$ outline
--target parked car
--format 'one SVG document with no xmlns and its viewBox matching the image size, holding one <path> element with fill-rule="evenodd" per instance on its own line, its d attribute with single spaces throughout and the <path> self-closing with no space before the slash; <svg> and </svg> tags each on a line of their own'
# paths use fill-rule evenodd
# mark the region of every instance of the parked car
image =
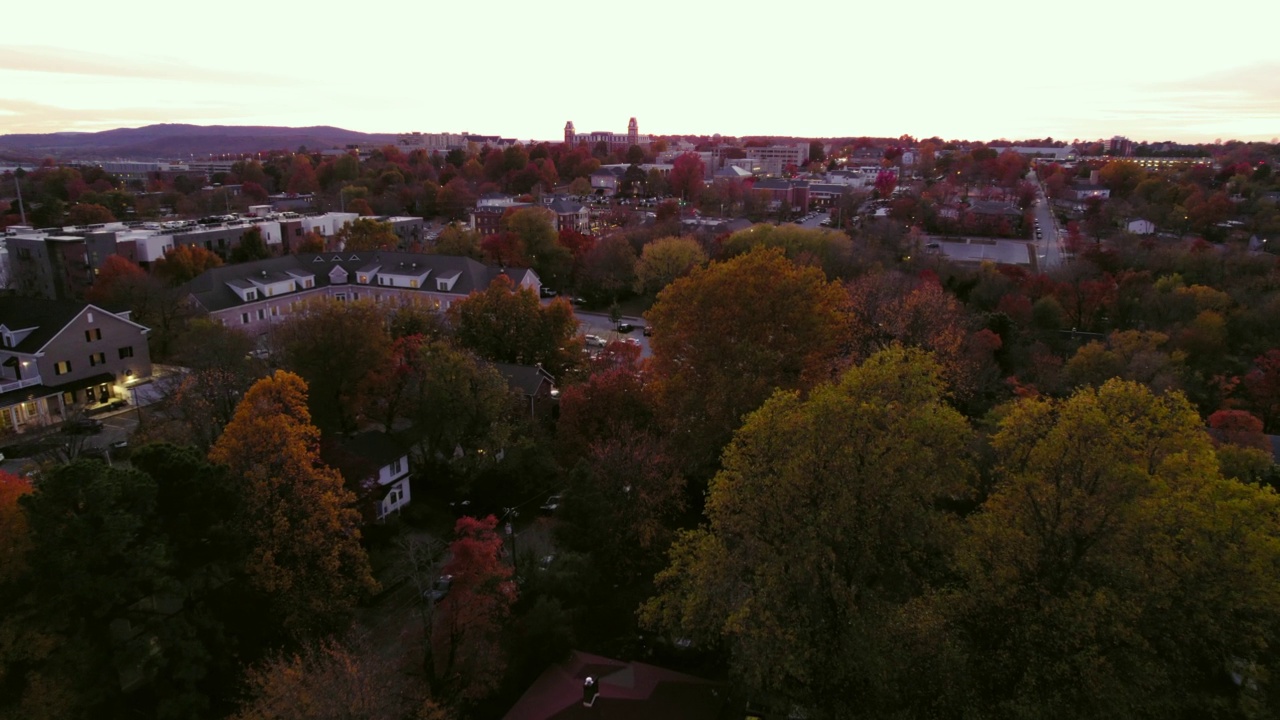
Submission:
<svg viewBox="0 0 1280 720">
<path fill-rule="evenodd" d="M 442 600 L 449 592 L 453 579 L 453 575 L 440 575 L 432 584 L 428 590 L 424 592 L 424 598 L 429 600 L 434 603 Z"/>
<path fill-rule="evenodd" d="M 622 333 L 630 333 L 635 329 L 635 325 L 627 322 L 620 322 L 617 327 L 617 332 Z"/>
<path fill-rule="evenodd" d="M 604 338 L 591 334 L 587 334 L 585 337 L 585 342 L 588 347 L 603 347 L 607 344 Z"/>
<path fill-rule="evenodd" d="M 74 418 L 64 423 L 61 429 L 63 433 L 72 434 L 97 434 L 103 431 L 103 425 L 102 421 L 91 418 Z"/>
<path fill-rule="evenodd" d="M 540 288 L 540 293 L 541 297 L 546 298 L 553 298 L 557 296 L 557 292 L 553 289 L 544 286 Z"/>
<path fill-rule="evenodd" d="M 547 502 L 542 505 L 540 509 L 546 513 L 554 513 L 559 507 L 562 500 L 561 496 L 557 494 L 558 495 L 552 495 L 548 498 Z"/>
</svg>

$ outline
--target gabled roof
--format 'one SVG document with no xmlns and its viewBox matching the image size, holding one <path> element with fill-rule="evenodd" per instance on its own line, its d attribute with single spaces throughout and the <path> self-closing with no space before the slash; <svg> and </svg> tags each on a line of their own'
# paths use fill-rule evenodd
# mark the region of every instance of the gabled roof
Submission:
<svg viewBox="0 0 1280 720">
<path fill-rule="evenodd" d="M 557 214 L 571 214 L 578 213 L 586 209 L 581 203 L 565 198 L 555 198 L 548 206 L 551 210 Z"/>
<path fill-rule="evenodd" d="M 12 349 L 17 352 L 31 354 L 39 352 L 69 324 L 85 311 L 95 311 L 132 325 L 147 333 L 147 328 L 98 306 L 81 302 L 17 297 L 0 297 L 0 324 L 12 331 L 33 330 Z"/>
<path fill-rule="evenodd" d="M 540 366 L 535 366 L 501 363 L 493 363 L 493 367 L 504 377 L 512 388 L 520 390 L 527 397 L 535 396 L 544 383 L 550 383 L 554 387 L 554 378 Z"/>
<path fill-rule="evenodd" d="M 726 693 L 721 684 L 662 668 L 637 662 L 627 663 L 574 650 L 568 660 L 548 668 L 504 716 L 504 720 L 638 720 L 656 718 L 663 720 L 715 720 L 724 706 Z M 599 693 L 591 707 L 583 706 L 583 684 L 588 675 L 596 680 Z"/>
</svg>

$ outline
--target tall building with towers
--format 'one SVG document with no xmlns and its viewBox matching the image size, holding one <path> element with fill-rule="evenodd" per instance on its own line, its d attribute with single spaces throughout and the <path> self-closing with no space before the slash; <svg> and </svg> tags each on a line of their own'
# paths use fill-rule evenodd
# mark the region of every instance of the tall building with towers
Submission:
<svg viewBox="0 0 1280 720">
<path fill-rule="evenodd" d="M 567 122 L 564 129 L 564 141 L 567 145 L 574 146 L 584 143 L 591 149 L 598 143 L 604 142 L 611 152 L 617 151 L 624 152 L 632 145 L 647 146 L 652 142 L 649 135 L 639 135 L 637 118 L 632 117 L 629 121 L 626 135 L 602 131 L 578 134 L 572 121 Z"/>
</svg>

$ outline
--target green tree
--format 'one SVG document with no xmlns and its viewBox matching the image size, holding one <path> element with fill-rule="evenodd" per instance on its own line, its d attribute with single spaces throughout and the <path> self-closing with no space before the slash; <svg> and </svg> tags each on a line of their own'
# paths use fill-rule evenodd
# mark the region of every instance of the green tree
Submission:
<svg viewBox="0 0 1280 720">
<path fill-rule="evenodd" d="M 682 534 L 670 552 L 671 565 L 657 576 L 658 594 L 642 608 L 642 620 L 652 627 L 706 642 L 725 641 L 735 673 L 752 692 L 778 696 L 818 717 L 849 717 L 891 703 L 902 678 L 888 676 L 895 650 L 888 629 L 904 605 L 946 576 L 946 553 L 960 529 L 958 516 L 942 508 L 969 494 L 974 471 L 967 448 L 972 434 L 964 418 L 947 404 L 939 366 L 924 352 L 894 347 L 873 356 L 835 382 L 816 386 L 805 399 L 793 391 L 780 391 L 749 416 L 726 451 L 722 469 L 710 484 L 706 509 L 707 525 Z"/>
<path fill-rule="evenodd" d="M 541 303 L 536 292 L 526 287 L 515 288 L 507 276 L 501 275 L 483 292 L 474 292 L 466 299 L 453 303 L 448 311 L 458 342 L 490 361 L 531 365 L 540 364 L 549 372 L 558 376 L 577 363 L 581 352 L 581 341 L 576 339 L 578 323 L 568 302 L 559 297 L 545 307 Z"/>
<path fill-rule="evenodd" d="M 503 216 L 501 223 L 502 231 L 515 235 L 523 242 L 525 255 L 531 262 L 531 266 L 545 285 L 558 286 L 568 279 L 573 267 L 573 256 L 571 251 L 558 243 L 558 234 L 552 223 L 550 213 L 540 208 L 524 208 Z"/>
<path fill-rule="evenodd" d="M 477 260 L 483 260 L 484 254 L 480 243 L 482 238 L 479 233 L 471 230 L 464 229 L 454 224 L 450 224 L 439 233 L 434 245 L 429 250 L 434 254 L 467 257 Z"/>
<path fill-rule="evenodd" d="M 820 266 L 829 278 L 843 278 L 849 276 L 853 259 L 852 242 L 847 234 L 819 228 L 815 229 L 803 228 L 790 224 L 779 225 L 759 224 L 730 235 L 722 244 L 723 256 L 730 257 L 746 252 L 755 247 L 777 247 L 782 249 L 788 258 L 800 264 L 810 264 Z"/>
<path fill-rule="evenodd" d="M 269 258 L 273 255 L 263 238 L 260 228 L 255 226 L 249 229 L 242 235 L 238 244 L 232 251 L 229 258 L 232 263 L 240 263 Z"/>
<path fill-rule="evenodd" d="M 310 421 L 305 380 L 291 373 L 279 371 L 253 385 L 237 408 L 235 416 L 210 452 L 210 460 L 227 467 L 240 497 L 241 512 L 234 522 L 251 547 L 245 569 L 252 587 L 272 598 L 269 610 L 295 638 L 313 636 L 342 627 L 361 598 L 376 587 L 364 548 L 360 545 L 359 514 L 353 507 L 356 500 L 345 488 L 340 473 L 322 464 L 318 451 L 320 432 Z"/>
<path fill-rule="evenodd" d="M 992 442 L 997 470 L 993 492 L 970 522 L 958 556 L 962 583 L 957 591 L 938 596 L 938 607 L 951 618 L 966 659 L 968 710 L 996 717 L 1100 717 L 1122 707 L 1130 717 L 1263 717 L 1275 714 L 1269 682 L 1278 660 L 1265 641 L 1280 619 L 1280 546 L 1280 499 L 1269 489 L 1221 478 L 1214 452 L 1197 414 L 1179 393 L 1156 394 L 1133 382 L 1113 380 L 1096 389 L 1084 388 L 1067 400 L 1023 399 L 1006 413 Z M 1244 678 L 1239 688 L 1229 682 L 1232 671 Z"/>
<path fill-rule="evenodd" d="M 655 295 L 668 285 L 707 261 L 707 257 L 700 244 L 695 238 L 687 236 L 660 238 L 644 246 L 636 266 L 636 278 L 635 289 L 637 293 Z"/>
<path fill-rule="evenodd" d="M 340 228 L 337 234 L 337 239 L 343 249 L 357 252 L 379 250 L 394 250 L 399 247 L 400 239 L 389 222 L 384 222 L 362 217 Z"/>
</svg>

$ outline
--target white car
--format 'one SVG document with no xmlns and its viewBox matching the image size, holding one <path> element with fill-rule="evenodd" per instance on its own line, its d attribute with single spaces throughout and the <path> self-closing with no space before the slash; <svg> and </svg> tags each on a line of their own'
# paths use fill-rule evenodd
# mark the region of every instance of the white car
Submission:
<svg viewBox="0 0 1280 720">
<path fill-rule="evenodd" d="M 602 337 L 588 333 L 585 337 L 585 342 L 588 347 L 603 347 L 606 345 L 606 341 Z"/>
</svg>

